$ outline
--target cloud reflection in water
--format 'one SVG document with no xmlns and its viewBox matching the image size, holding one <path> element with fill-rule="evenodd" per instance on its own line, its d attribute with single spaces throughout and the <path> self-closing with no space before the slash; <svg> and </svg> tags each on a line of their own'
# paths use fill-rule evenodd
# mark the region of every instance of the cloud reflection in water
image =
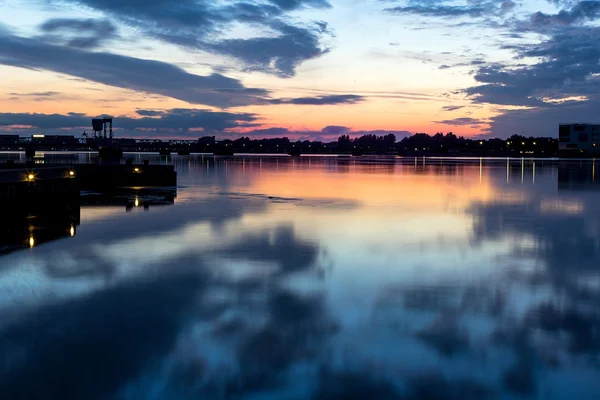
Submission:
<svg viewBox="0 0 600 400">
<path fill-rule="evenodd" d="M 184 202 L 166 209 L 85 224 L 72 240 L 55 242 L 26 253 L 17 253 L 1 258 L 0 286 L 14 289 L 1 295 L 0 350 L 0 398 L 161 399 L 213 398 L 218 399 L 419 399 L 590 398 L 600 390 L 597 377 L 600 349 L 600 277 L 598 192 L 579 188 L 574 192 L 557 186 L 557 165 L 537 163 L 535 180 L 506 180 L 505 163 L 423 166 L 399 162 L 381 169 L 359 162 L 333 169 L 330 161 L 286 161 L 257 165 L 254 159 L 250 165 L 231 164 L 205 187 L 183 179 L 199 197 L 183 194 Z M 412 190 L 428 199 L 420 205 Z"/>
</svg>

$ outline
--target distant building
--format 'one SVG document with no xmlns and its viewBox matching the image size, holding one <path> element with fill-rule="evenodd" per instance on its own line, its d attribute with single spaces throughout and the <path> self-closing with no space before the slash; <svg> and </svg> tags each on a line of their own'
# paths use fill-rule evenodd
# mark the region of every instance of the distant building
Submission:
<svg viewBox="0 0 600 400">
<path fill-rule="evenodd" d="M 78 139 L 73 136 L 61 135 L 45 135 L 37 134 L 31 136 L 31 143 L 33 144 L 51 146 L 73 146 L 79 143 Z"/>
<path fill-rule="evenodd" d="M 564 152 L 596 153 L 600 153 L 600 125 L 584 124 L 561 124 L 559 127 L 559 151 Z"/>
<path fill-rule="evenodd" d="M 123 138 L 119 139 L 114 139 L 114 141 L 122 150 L 127 151 L 137 151 L 138 147 L 138 143 L 135 139 L 127 138 Z"/>
<path fill-rule="evenodd" d="M 215 136 L 206 136 L 198 139 L 198 144 L 215 144 L 216 142 Z"/>
</svg>

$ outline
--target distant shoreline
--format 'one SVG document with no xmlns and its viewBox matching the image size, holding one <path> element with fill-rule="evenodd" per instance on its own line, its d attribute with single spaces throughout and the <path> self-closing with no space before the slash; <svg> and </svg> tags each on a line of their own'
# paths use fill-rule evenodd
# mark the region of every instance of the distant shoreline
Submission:
<svg viewBox="0 0 600 400">
<path fill-rule="evenodd" d="M 481 159 L 490 160 L 518 160 L 522 159 L 531 160 L 545 160 L 550 161 L 573 160 L 587 160 L 592 161 L 600 158 L 592 156 L 587 157 L 583 156 L 579 157 L 555 155 L 549 156 L 544 156 L 532 154 L 522 155 L 491 155 L 463 154 L 450 155 L 448 154 L 407 154 L 403 155 L 395 154 L 364 154 L 360 156 L 355 156 L 345 153 L 302 153 L 299 157 L 325 157 L 349 159 L 368 159 L 369 157 L 403 159 L 421 159 L 423 158 L 431 160 L 441 159 L 464 160 L 477 160 Z M 125 151 L 122 159 L 128 159 L 127 155 L 141 154 L 165 157 L 170 157 L 174 156 L 183 157 L 190 156 L 231 157 L 293 157 L 286 153 L 235 153 L 232 155 L 217 155 L 207 152 L 193 152 L 188 155 L 179 155 L 176 153 L 166 156 L 161 154 L 157 151 Z M 43 154 L 54 154 L 56 155 L 68 153 L 73 154 L 98 154 L 98 150 L 77 150 L 69 149 L 67 150 L 39 150 L 38 153 Z M 0 150 L 0 154 L 24 154 L 25 150 Z"/>
</svg>

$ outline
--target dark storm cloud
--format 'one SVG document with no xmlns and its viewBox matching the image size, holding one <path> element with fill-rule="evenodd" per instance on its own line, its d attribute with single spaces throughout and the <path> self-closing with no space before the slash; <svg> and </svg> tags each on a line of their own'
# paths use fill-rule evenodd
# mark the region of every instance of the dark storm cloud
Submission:
<svg viewBox="0 0 600 400">
<path fill-rule="evenodd" d="M 406 5 L 388 8 L 383 11 L 396 15 L 415 14 L 423 16 L 448 18 L 457 17 L 469 17 L 473 18 L 503 14 L 512 10 L 517 6 L 513 1 L 483 0 L 472 0 L 467 2 L 466 6 L 459 6 L 451 5 L 444 1 L 435 0 L 429 1 L 409 0 Z"/>
<path fill-rule="evenodd" d="M 157 117 L 163 115 L 164 115 L 164 111 L 150 110 L 138 110 L 135 112 L 139 115 L 147 117 Z"/>
<path fill-rule="evenodd" d="M 548 14 L 541 12 L 537 12 L 531 16 L 531 23 L 536 26 L 545 26 L 553 24 L 565 25 L 569 25 L 590 20 L 594 20 L 600 17 L 600 1 L 581 1 L 569 10 L 562 10 L 556 14 Z"/>
<path fill-rule="evenodd" d="M 238 80 L 219 74 L 204 76 L 191 74 L 176 66 L 163 62 L 141 59 L 103 52 L 88 52 L 73 48 L 53 45 L 34 39 L 20 37 L 0 32 L 0 64 L 31 69 L 48 70 L 77 77 L 111 86 L 167 96 L 195 104 L 204 104 L 224 108 L 265 102 L 261 97 L 268 93 L 264 90 L 247 88 Z"/>
<path fill-rule="evenodd" d="M 475 17 L 480 17 L 487 13 L 487 9 L 479 6 L 473 7 L 450 6 L 444 5 L 433 5 L 431 6 L 417 6 L 397 7 L 385 9 L 385 11 L 395 15 L 410 14 L 416 14 L 424 16 L 437 17 L 458 17 L 462 16 Z"/>
<path fill-rule="evenodd" d="M 225 132 L 239 128 L 249 128 L 261 126 L 258 115 L 250 113 L 217 112 L 208 110 L 195 109 L 149 110 L 140 109 L 135 112 L 142 118 L 116 117 L 115 127 L 122 131 L 118 136 L 167 137 L 174 135 L 188 134 L 193 130 L 203 129 L 205 134 L 209 132 L 223 138 L 254 137 L 262 138 L 271 137 L 289 137 L 295 140 L 300 139 L 321 140 L 325 141 L 336 140 L 340 135 L 345 134 L 355 137 L 366 135 L 381 135 L 394 134 L 398 140 L 411 135 L 409 131 L 377 130 L 353 130 L 348 127 L 330 125 L 320 130 L 292 130 L 282 127 L 260 128 L 242 132 L 237 131 Z M 37 132 L 41 130 L 59 134 L 65 134 L 65 129 L 88 129 L 93 116 L 78 113 L 58 114 L 18 113 L 0 113 L 0 129 L 15 131 L 24 134 Z M 33 128 L 12 128 L 19 126 L 31 127 Z M 192 133 L 197 136 L 203 133 Z"/>
<path fill-rule="evenodd" d="M 174 65 L 162 62 L 141 59 L 103 52 L 90 52 L 71 47 L 54 45 L 38 39 L 19 37 L 0 31 L 0 64 L 32 69 L 48 70 L 73 76 L 111 86 L 170 97 L 194 104 L 203 104 L 223 108 L 260 104 L 328 105 L 345 104 L 353 104 L 363 101 L 366 97 L 350 94 L 328 95 L 309 97 L 274 99 L 268 97 L 269 91 L 257 88 L 247 88 L 238 80 L 216 73 L 206 76 L 192 74 Z M 301 58 L 294 58 L 295 48 L 290 44 L 280 61 L 288 66 L 280 65 L 278 69 L 294 68 Z M 260 58 L 260 48 L 257 53 L 248 57 Z"/>
<path fill-rule="evenodd" d="M 592 27 L 580 27 L 558 32 L 539 44 L 515 46 L 519 59 L 534 58 L 540 59 L 538 63 L 515 68 L 495 64 L 482 67 L 477 70 L 474 77 L 482 85 L 470 88 L 465 91 L 474 101 L 487 103 L 524 106 L 535 106 L 550 105 L 544 98 L 564 98 L 568 96 L 594 96 L 599 84 L 594 75 L 600 73 L 600 44 L 600 28 Z"/>
<path fill-rule="evenodd" d="M 494 136 L 503 137 L 507 137 L 515 133 L 523 134 L 529 136 L 533 136 L 556 137 L 559 124 L 567 122 L 576 122 L 585 121 L 598 122 L 598 111 L 600 108 L 600 101 L 594 100 L 573 103 L 550 107 L 539 107 L 534 109 L 520 110 L 506 110 L 502 113 L 496 116 L 490 118 L 490 133 Z"/>
<path fill-rule="evenodd" d="M 300 8 L 306 6 L 306 7 L 325 8 L 331 8 L 330 3 L 326 0 L 270 0 L 268 1 L 283 10 L 291 10 Z"/>
<path fill-rule="evenodd" d="M 57 129 L 64 128 L 81 127 L 90 125 L 90 118 L 76 115 L 50 114 L 26 113 L 0 113 L 0 127 L 7 127 L 16 125 L 36 127 L 42 129 Z"/>
<path fill-rule="evenodd" d="M 320 45 L 320 36 L 327 32 L 325 23 L 317 23 L 315 28 L 300 27 L 284 21 L 285 14 L 305 7 L 322 8 L 330 8 L 330 4 L 324 0 L 271 0 L 266 3 L 255 0 L 222 4 L 207 0 L 181 0 L 175 3 L 168 0 L 143 1 L 139 0 L 66 0 L 71 3 L 86 6 L 102 12 L 157 39 L 181 46 L 231 56 L 241 61 L 247 69 L 271 73 L 284 77 L 289 77 L 295 75 L 295 68 L 302 62 L 320 56 L 328 50 Z M 228 26 L 236 22 L 260 25 L 273 31 L 275 35 L 246 39 L 219 39 L 215 37 L 226 30 Z M 60 3 L 53 0 L 47 0 L 52 3 Z"/>
<path fill-rule="evenodd" d="M 465 89 L 464 92 L 476 103 L 531 107 L 526 110 L 506 110 L 491 119 L 490 133 L 495 136 L 509 136 L 513 133 L 520 132 L 529 135 L 554 136 L 559 123 L 567 121 L 596 121 L 598 117 L 598 105 L 600 101 L 597 94 L 600 90 L 600 63 L 600 27 L 571 27 L 555 31 L 545 40 L 540 43 L 527 45 L 517 45 L 512 47 L 518 59 L 529 60 L 534 59 L 535 63 L 514 67 L 497 64 L 484 65 L 476 70 L 474 78 L 481 85 Z"/>
<path fill-rule="evenodd" d="M 254 121 L 258 118 L 254 114 L 244 113 L 213 112 L 208 110 L 190 109 L 174 109 L 166 111 L 137 110 L 138 114 L 146 116 L 139 118 L 118 117 L 116 127 L 129 131 L 149 129 L 164 131 L 186 132 L 191 129 L 200 128 L 209 131 L 221 131 L 232 128 L 257 126 Z M 79 114 L 64 115 L 60 114 L 0 113 L 0 126 L 29 125 L 41 129 L 53 129 L 89 127 L 92 117 Z"/>
<path fill-rule="evenodd" d="M 475 125 L 477 125 L 485 123 L 485 122 L 479 119 L 472 118 L 466 117 L 462 117 L 460 118 L 450 119 L 438 121 L 434 121 L 439 124 L 458 126 Z"/>
<path fill-rule="evenodd" d="M 350 104 L 354 104 L 359 103 L 365 100 L 365 97 L 357 95 L 329 95 L 325 96 L 305 97 L 296 98 L 280 99 L 274 99 L 270 100 L 270 104 L 282 104 L 305 105 L 327 105 Z"/>
<path fill-rule="evenodd" d="M 452 105 L 448 106 L 444 106 L 442 109 L 444 111 L 454 111 L 459 110 L 465 107 L 463 106 L 459 106 Z"/>
<path fill-rule="evenodd" d="M 50 19 L 43 23 L 39 28 L 44 34 L 44 40 L 77 48 L 88 49 L 97 47 L 105 41 L 118 37 L 116 26 L 108 20 L 104 19 L 78 19 L 60 18 L 58 19 Z"/>
<path fill-rule="evenodd" d="M 343 126 L 328 126 L 324 128 L 323 128 L 321 132 L 326 134 L 339 135 L 346 134 L 350 132 L 351 128 Z"/>
<path fill-rule="evenodd" d="M 296 67 L 304 61 L 319 57 L 329 51 L 319 46 L 320 34 L 326 31 L 326 26 L 320 25 L 313 29 L 298 27 L 282 23 L 270 25 L 280 34 L 275 37 L 262 37 L 246 39 L 227 39 L 212 43 L 207 43 L 200 46 L 205 50 L 233 57 L 244 62 L 247 71 L 256 71 L 273 74 L 283 77 L 294 77 Z"/>
<path fill-rule="evenodd" d="M 516 132 L 533 135 L 554 136 L 559 123 L 567 121 L 595 121 L 597 117 L 600 65 L 600 28 L 584 24 L 600 18 L 600 1 L 549 1 L 564 9 L 555 14 L 536 12 L 528 20 L 507 22 L 502 29 L 509 29 L 511 34 L 521 39 L 520 41 L 501 45 L 502 49 L 514 52 L 513 62 L 479 64 L 472 74 L 479 86 L 467 88 L 463 91 L 474 103 L 484 103 L 493 105 L 527 107 L 520 110 L 502 110 L 500 114 L 491 118 L 490 135 L 507 137 Z M 528 33 L 542 34 L 544 38 L 538 42 L 522 43 Z"/>
</svg>

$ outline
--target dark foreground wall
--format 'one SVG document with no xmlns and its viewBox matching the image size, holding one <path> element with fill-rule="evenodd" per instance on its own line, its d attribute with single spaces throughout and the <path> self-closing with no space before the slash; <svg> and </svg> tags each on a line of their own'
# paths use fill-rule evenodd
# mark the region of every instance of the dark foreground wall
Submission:
<svg viewBox="0 0 600 400">
<path fill-rule="evenodd" d="M 52 167 L 29 169 L 24 168 L 6 169 L 0 170 L 0 206 L 3 212 L 25 210 L 30 211 L 44 208 L 51 208 L 55 206 L 79 201 L 80 183 L 72 173 L 72 169 L 68 167 Z"/>
<path fill-rule="evenodd" d="M 109 165 L 88 165 L 82 164 L 75 167 L 77 177 L 81 182 L 81 187 L 85 189 L 94 188 L 136 187 L 161 186 L 177 186 L 176 172 L 173 165 L 125 165 L 121 164 Z"/>
</svg>

